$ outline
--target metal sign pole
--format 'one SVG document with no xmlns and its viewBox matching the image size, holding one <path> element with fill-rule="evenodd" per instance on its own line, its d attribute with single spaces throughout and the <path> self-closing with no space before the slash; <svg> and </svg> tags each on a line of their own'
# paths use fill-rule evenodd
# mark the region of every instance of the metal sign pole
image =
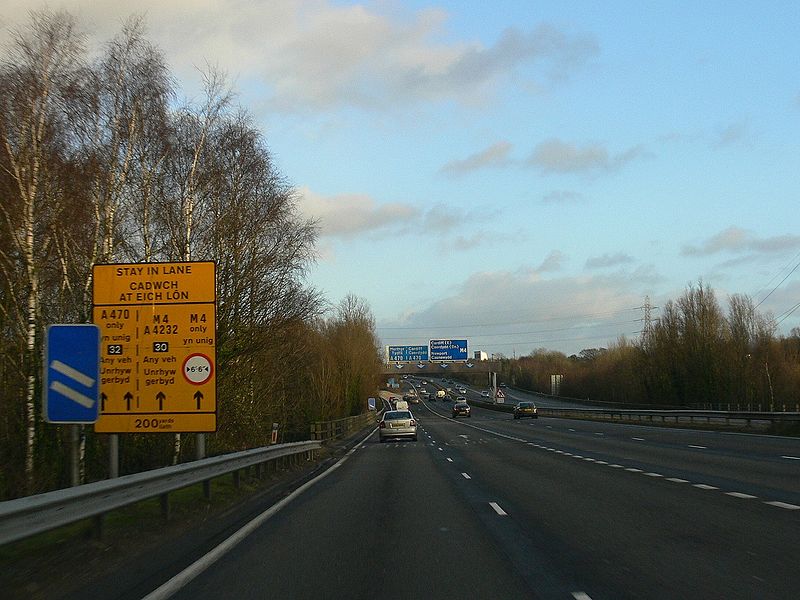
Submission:
<svg viewBox="0 0 800 600">
<path fill-rule="evenodd" d="M 204 433 L 198 433 L 196 436 L 196 459 L 200 460 L 206 457 L 206 441 Z"/>
<path fill-rule="evenodd" d="M 111 434 L 109 438 L 109 478 L 115 478 L 119 477 L 119 436 L 116 434 Z"/>
<path fill-rule="evenodd" d="M 75 424 L 68 426 L 70 430 L 70 482 L 72 487 L 78 486 L 80 483 L 79 470 L 79 429 L 79 425 Z"/>
</svg>

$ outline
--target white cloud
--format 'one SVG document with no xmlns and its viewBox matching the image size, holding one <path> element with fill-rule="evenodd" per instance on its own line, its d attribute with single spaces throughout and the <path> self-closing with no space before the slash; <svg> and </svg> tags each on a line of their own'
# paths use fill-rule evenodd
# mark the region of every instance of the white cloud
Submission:
<svg viewBox="0 0 800 600">
<path fill-rule="evenodd" d="M 468 337 L 471 349 L 520 355 L 542 346 L 572 353 L 588 347 L 605 346 L 622 335 L 633 336 L 641 327 L 641 308 L 644 296 L 658 278 L 651 268 L 647 267 L 630 272 L 601 276 L 547 278 L 538 268 L 476 273 L 454 288 L 448 296 L 415 311 L 404 311 L 396 320 L 380 322 L 378 333 L 399 343 L 411 343 L 418 339 L 425 340 L 435 337 Z"/>
<path fill-rule="evenodd" d="M 685 245 L 680 252 L 685 256 L 707 256 L 722 253 L 741 253 L 748 252 L 756 254 L 766 254 L 786 252 L 800 248 L 800 236 L 789 234 L 767 238 L 759 238 L 749 231 L 735 226 L 731 226 L 697 245 Z"/>
<path fill-rule="evenodd" d="M 541 203 L 546 204 L 565 204 L 578 203 L 584 201 L 584 196 L 578 192 L 567 190 L 554 190 L 547 193 L 542 197 Z"/>
<path fill-rule="evenodd" d="M 733 145 L 742 142 L 747 142 L 752 136 L 748 122 L 742 121 L 729 124 L 724 127 L 718 128 L 713 137 L 713 146 L 718 148 Z"/>
<path fill-rule="evenodd" d="M 542 142 L 536 146 L 527 161 L 527 165 L 538 168 L 542 173 L 582 173 L 602 171 L 615 171 L 635 159 L 648 155 L 642 146 L 635 146 L 617 154 L 611 154 L 605 146 L 598 144 L 592 144 L 582 147 L 556 139 L 551 139 Z"/>
<path fill-rule="evenodd" d="M 105 41 L 118 30 L 120 21 L 134 12 L 145 14 L 154 43 L 163 49 L 180 80 L 196 79 L 195 68 L 210 63 L 229 73 L 235 79 L 260 80 L 268 108 L 273 111 L 302 112 L 350 106 L 365 108 L 407 107 L 408 103 L 445 100 L 468 104 L 481 103 L 492 97 L 498 82 L 509 81 L 517 68 L 531 66 L 549 71 L 550 80 L 566 77 L 599 51 L 593 38 L 569 34 L 545 24 L 528 31 L 513 27 L 505 30 L 493 44 L 485 45 L 473 40 L 453 40 L 447 26 L 448 14 L 438 9 L 412 11 L 399 7 L 392 13 L 383 5 L 384 12 L 362 5 L 343 5 L 327 0 L 271 0 L 267 2 L 248 2 L 201 0 L 141 0 L 133 5 L 111 0 L 63 0 L 58 4 L 83 19 L 98 41 Z M 0 1 L 0 17 L 4 22 L 24 23 L 30 4 L 17 0 Z"/>
<path fill-rule="evenodd" d="M 557 250 L 553 250 L 548 255 L 535 270 L 540 273 L 547 272 L 553 272 L 561 270 L 562 267 L 567 258 L 565 254 Z"/>
<path fill-rule="evenodd" d="M 510 161 L 508 156 L 513 146 L 507 141 L 502 141 L 493 144 L 484 150 L 471 155 L 464 159 L 451 161 L 443 166 L 440 170 L 441 173 L 453 176 L 460 175 L 485 168 L 497 167 L 501 167 L 509 165 Z"/>
<path fill-rule="evenodd" d="M 320 237 L 350 239 L 364 235 L 384 234 L 390 231 L 395 234 L 408 235 L 427 235 L 434 232 L 447 245 L 452 246 L 452 242 L 446 239 L 446 235 L 455 232 L 459 234 L 457 240 L 466 243 L 471 239 L 461 233 L 463 224 L 474 224 L 489 219 L 498 214 L 498 210 L 481 207 L 470 209 L 437 204 L 423 210 L 411 204 L 398 202 L 390 203 L 381 203 L 367 194 L 344 194 L 332 196 L 323 196 L 305 187 L 297 189 L 299 211 L 306 217 L 317 221 L 320 229 Z"/>
<path fill-rule="evenodd" d="M 319 222 L 321 237 L 334 237 L 349 238 L 362 234 L 393 228 L 418 220 L 420 216 L 418 209 L 406 204 L 397 203 L 379 204 L 372 198 L 366 195 L 349 194 L 327 197 L 317 194 L 307 188 L 300 188 L 298 192 L 299 208 L 305 216 Z"/>
<path fill-rule="evenodd" d="M 612 255 L 607 253 L 600 256 L 592 257 L 586 260 L 585 267 L 588 269 L 596 269 L 617 266 L 634 262 L 634 260 L 630 255 L 620 252 Z"/>
</svg>

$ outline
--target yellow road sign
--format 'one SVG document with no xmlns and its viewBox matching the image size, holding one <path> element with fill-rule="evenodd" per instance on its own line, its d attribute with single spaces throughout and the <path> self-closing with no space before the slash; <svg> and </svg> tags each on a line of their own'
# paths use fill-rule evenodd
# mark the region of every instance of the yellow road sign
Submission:
<svg viewBox="0 0 800 600">
<path fill-rule="evenodd" d="M 211 262 L 147 263 L 129 265 L 95 265 L 94 270 L 94 295 L 93 320 L 101 329 L 100 415 L 94 430 L 103 433 L 146 432 L 208 432 L 216 430 L 216 340 L 215 264 Z"/>
<path fill-rule="evenodd" d="M 183 262 L 181 263 L 151 263 L 95 265 L 93 271 L 94 288 L 93 301 L 94 306 L 103 305 L 177 304 L 198 302 L 211 303 L 216 301 L 215 286 L 215 262 Z"/>
</svg>

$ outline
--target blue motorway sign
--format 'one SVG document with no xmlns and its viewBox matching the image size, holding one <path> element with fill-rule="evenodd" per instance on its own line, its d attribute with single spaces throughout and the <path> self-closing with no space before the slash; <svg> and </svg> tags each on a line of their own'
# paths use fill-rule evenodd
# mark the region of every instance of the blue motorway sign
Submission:
<svg viewBox="0 0 800 600">
<path fill-rule="evenodd" d="M 468 347 L 467 340 L 430 340 L 430 361 L 459 361 L 468 359 Z"/>
<path fill-rule="evenodd" d="M 388 362 L 411 362 L 428 361 L 428 346 L 387 346 L 388 358 Z"/>
<path fill-rule="evenodd" d="M 82 325 L 52 325 L 47 328 L 44 371 L 44 397 L 43 408 L 45 421 L 52 423 L 93 423 L 97 420 L 99 411 L 100 345 L 100 328 L 92 323 Z"/>
</svg>

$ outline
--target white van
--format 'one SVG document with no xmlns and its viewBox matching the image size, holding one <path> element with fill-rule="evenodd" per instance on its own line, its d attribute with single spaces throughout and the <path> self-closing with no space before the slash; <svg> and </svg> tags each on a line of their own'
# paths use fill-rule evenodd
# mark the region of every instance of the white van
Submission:
<svg viewBox="0 0 800 600">
<path fill-rule="evenodd" d="M 399 400 L 395 402 L 394 410 L 407 410 L 409 409 L 409 405 L 407 401 L 403 400 Z"/>
</svg>

